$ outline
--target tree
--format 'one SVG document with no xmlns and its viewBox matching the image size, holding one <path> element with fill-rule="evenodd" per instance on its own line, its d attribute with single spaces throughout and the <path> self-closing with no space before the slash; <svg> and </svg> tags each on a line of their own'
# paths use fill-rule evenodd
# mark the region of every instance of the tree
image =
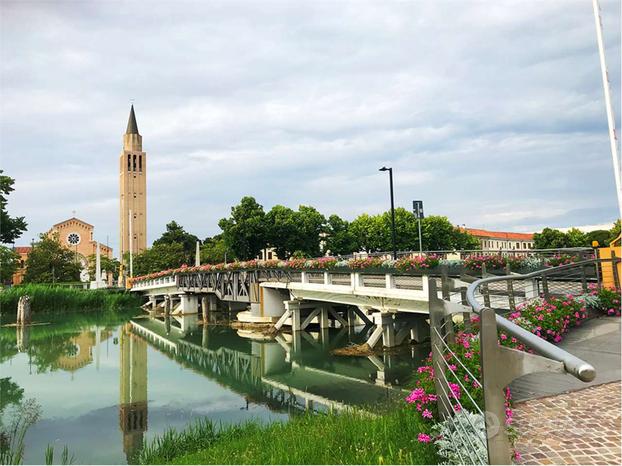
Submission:
<svg viewBox="0 0 622 466">
<path fill-rule="evenodd" d="M 101 272 L 112 272 L 113 276 L 113 280 L 117 281 L 119 273 L 120 263 L 116 258 L 110 258 L 106 256 L 100 256 Z M 95 280 L 96 272 L 96 256 L 97 255 L 93 254 L 88 257 L 89 269 L 89 275 L 93 281 Z M 102 280 L 106 280 L 106 277 L 102 275 Z"/>
<path fill-rule="evenodd" d="M 160 238 L 154 241 L 153 246 L 158 246 L 160 245 L 177 243 L 182 245 L 184 252 L 184 262 L 188 264 L 194 263 L 196 251 L 196 243 L 198 239 L 196 236 L 185 231 L 184 228 L 175 221 L 172 221 L 166 225 L 166 231 L 162 234 Z"/>
<path fill-rule="evenodd" d="M 371 252 L 380 251 L 385 243 L 383 237 L 385 234 L 381 217 L 377 215 L 371 216 L 368 214 L 361 214 L 350 223 L 350 228 L 356 243 L 362 251 Z"/>
<path fill-rule="evenodd" d="M 267 245 L 267 232 L 265 218 L 265 213 L 262 206 L 258 204 L 253 197 L 247 196 L 241 199 L 240 204 L 231 208 L 231 217 L 221 219 L 218 224 L 223 231 L 223 237 L 228 249 L 231 250 L 236 258 L 242 260 L 247 260 L 255 258 Z"/>
<path fill-rule="evenodd" d="M 478 240 L 467 232 L 462 230 L 455 226 L 444 216 L 429 216 L 422 220 L 422 233 L 424 250 L 432 251 L 468 249 L 479 249 L 479 244 Z"/>
<path fill-rule="evenodd" d="M 155 244 L 151 247 L 133 257 L 133 272 L 134 276 L 138 276 L 178 267 L 186 263 L 186 255 L 182 243 L 163 243 Z"/>
<path fill-rule="evenodd" d="M 350 223 L 342 219 L 338 215 L 334 214 L 327 219 L 326 231 L 327 235 L 325 241 L 324 248 L 324 252 L 328 252 L 333 255 L 347 255 L 359 251 L 359 247 L 357 243 L 356 238 L 351 229 Z"/>
<path fill-rule="evenodd" d="M 399 206 L 395 211 L 396 247 L 397 251 L 419 250 L 418 239 L 418 225 L 415 215 L 411 212 Z M 391 212 L 388 211 L 381 214 L 380 219 L 382 229 L 380 236 L 382 243 L 380 247 L 383 251 L 393 251 L 392 236 L 392 227 Z"/>
<path fill-rule="evenodd" d="M 566 235 L 566 247 L 584 247 L 588 246 L 586 235 L 583 232 L 576 228 L 572 228 L 566 232 L 565 237 Z"/>
<path fill-rule="evenodd" d="M 296 249 L 301 251 L 310 257 L 318 257 L 321 253 L 320 244 L 321 240 L 321 236 L 325 231 L 326 218 L 318 211 L 314 207 L 308 206 L 300 205 L 294 217 L 296 225 L 297 233 Z"/>
<path fill-rule="evenodd" d="M 567 236 L 562 232 L 556 229 L 548 228 L 544 228 L 541 233 L 535 233 L 533 237 L 535 249 L 553 249 L 562 248 L 566 247 L 567 241 Z"/>
<path fill-rule="evenodd" d="M 0 243 L 14 243 L 16 239 L 18 239 L 27 228 L 27 224 L 24 217 L 10 217 L 6 209 L 8 195 L 14 190 L 13 185 L 15 180 L 3 174 L 3 170 L 0 169 Z"/>
<path fill-rule="evenodd" d="M 620 236 L 621 232 L 621 221 L 619 218 L 614 224 L 610 231 L 609 242 L 610 243 Z"/>
<path fill-rule="evenodd" d="M 610 230 L 594 230 L 589 232 L 585 233 L 586 245 L 591 247 L 594 241 L 598 242 L 598 246 L 601 247 L 608 246 L 609 244 Z"/>
<path fill-rule="evenodd" d="M 298 247 L 299 241 L 298 242 L 299 230 L 298 219 L 295 212 L 290 208 L 280 205 L 276 205 L 265 215 L 266 233 L 266 238 L 269 246 L 275 248 L 276 255 L 280 258 L 289 258 Z"/>
<path fill-rule="evenodd" d="M 0 245 L 0 283 L 3 284 L 10 283 L 13 275 L 16 271 L 18 269 L 20 257 L 16 252 L 11 249 L 4 246 Z"/>
<path fill-rule="evenodd" d="M 80 263 L 77 259 L 75 253 L 61 244 L 59 239 L 58 234 L 51 235 L 41 234 L 39 242 L 34 244 L 28 256 L 26 263 L 26 271 L 24 277 L 24 283 L 41 283 L 70 282 L 79 281 L 80 277 L 81 267 Z"/>
<path fill-rule="evenodd" d="M 201 263 L 217 264 L 225 262 L 227 252 L 227 247 L 224 240 L 221 235 L 216 235 L 211 238 L 206 238 L 201 247 Z"/>
</svg>

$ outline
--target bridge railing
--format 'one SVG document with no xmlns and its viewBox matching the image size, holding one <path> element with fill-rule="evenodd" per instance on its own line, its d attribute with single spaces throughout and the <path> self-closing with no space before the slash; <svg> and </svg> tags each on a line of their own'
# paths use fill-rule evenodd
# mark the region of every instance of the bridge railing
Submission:
<svg viewBox="0 0 622 466">
<path fill-rule="evenodd" d="M 549 299 L 559 297 L 571 299 L 568 295 L 588 296 L 602 286 L 601 270 L 605 265 L 617 272 L 620 258 L 592 259 L 522 275 L 490 276 L 476 280 L 469 285 L 465 281 L 444 277 L 439 291 L 436 280 L 430 280 L 430 320 L 433 368 L 438 410 L 450 432 L 447 436 L 453 443 L 457 461 L 475 464 L 511 464 L 512 449 L 505 423 L 511 415 L 508 385 L 516 378 L 535 372 L 553 372 L 569 374 L 584 382 L 592 381 L 596 374 L 593 366 L 518 325 L 504 316 L 536 298 Z M 513 348 L 500 344 L 500 335 L 515 343 Z M 614 287 L 620 289 L 620 277 L 614 271 Z M 479 364 L 474 371 L 473 358 L 479 355 Z M 472 347 L 465 353 L 464 346 Z"/>
</svg>

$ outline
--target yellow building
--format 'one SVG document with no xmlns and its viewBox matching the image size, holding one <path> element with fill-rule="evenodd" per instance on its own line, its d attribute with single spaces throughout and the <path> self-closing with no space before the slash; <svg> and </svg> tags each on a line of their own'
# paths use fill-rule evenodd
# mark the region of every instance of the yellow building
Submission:
<svg viewBox="0 0 622 466">
<path fill-rule="evenodd" d="M 95 254 L 97 249 L 97 241 L 93 240 L 94 232 L 94 226 L 75 217 L 73 217 L 62 222 L 55 224 L 48 233 L 47 235 L 58 234 L 60 242 L 63 246 L 75 252 L 84 269 L 88 268 L 88 257 Z M 105 257 L 112 258 L 112 248 L 102 244 L 100 244 L 101 255 Z"/>
<path fill-rule="evenodd" d="M 138 253 L 146 249 L 147 234 L 146 227 L 146 184 L 147 162 L 146 153 L 142 151 L 142 137 L 138 131 L 134 109 L 132 104 L 126 132 L 123 137 L 123 149 L 119 157 L 120 191 L 120 256 L 121 260 L 125 253 L 130 251 L 130 233 L 131 235 L 131 252 Z"/>
<path fill-rule="evenodd" d="M 69 249 L 75 253 L 77 259 L 80 263 L 83 270 L 88 270 L 88 257 L 96 254 L 97 246 L 97 241 L 94 240 L 94 226 L 86 222 L 75 217 L 55 224 L 47 233 L 47 235 L 57 235 L 61 245 Z M 26 270 L 25 264 L 32 247 L 19 246 L 14 249 L 20 256 L 20 265 L 13 277 L 13 284 L 16 285 L 21 283 Z M 113 258 L 113 252 L 112 248 L 100 243 L 100 247 L 101 257 Z"/>
</svg>

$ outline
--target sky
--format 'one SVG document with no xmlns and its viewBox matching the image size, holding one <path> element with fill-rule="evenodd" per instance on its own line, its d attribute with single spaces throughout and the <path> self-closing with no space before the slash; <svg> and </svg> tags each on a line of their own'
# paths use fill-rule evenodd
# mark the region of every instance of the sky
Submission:
<svg viewBox="0 0 622 466">
<path fill-rule="evenodd" d="M 254 196 L 267 211 L 274 205 L 312 205 L 326 215 L 335 213 L 349 220 L 362 213 L 380 213 L 390 206 L 387 174 L 377 170 L 384 165 L 393 167 L 396 205 L 410 209 L 414 199 L 423 199 L 426 215 L 446 215 L 454 224 L 486 229 L 531 232 L 544 228 L 608 224 L 618 215 L 592 4 L 590 0 L 446 1 L 365 2 L 361 1 L 204 1 L 53 1 L 0 1 L 0 168 L 17 181 L 8 205 L 10 215 L 25 216 L 30 228 L 16 244 L 25 244 L 55 224 L 74 215 L 95 226 L 95 239 L 119 249 L 119 156 L 132 100 L 147 157 L 147 223 L 149 243 L 160 236 L 171 219 L 201 238 L 219 233 L 218 223 L 244 195 Z M 605 45 L 618 131 L 620 127 L 620 0 L 602 0 Z"/>
</svg>

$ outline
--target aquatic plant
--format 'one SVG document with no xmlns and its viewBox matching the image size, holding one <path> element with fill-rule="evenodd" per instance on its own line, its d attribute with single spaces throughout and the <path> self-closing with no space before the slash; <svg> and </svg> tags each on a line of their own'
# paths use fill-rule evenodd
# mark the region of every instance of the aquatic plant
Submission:
<svg viewBox="0 0 622 466">
<path fill-rule="evenodd" d="M 38 421 L 41 415 L 41 408 L 35 399 L 31 398 L 11 406 L 9 414 L 6 416 L 11 420 L 6 424 L 0 424 L 0 464 L 21 464 L 23 460 L 25 445 L 24 440 L 28 429 Z"/>
<path fill-rule="evenodd" d="M 15 315 L 18 301 L 21 296 L 30 296 L 32 313 L 67 311 L 99 311 L 135 308 L 141 305 L 141 297 L 127 292 L 112 290 L 90 290 L 66 288 L 36 284 L 22 285 L 0 290 L 0 311 L 4 314 Z"/>
</svg>

